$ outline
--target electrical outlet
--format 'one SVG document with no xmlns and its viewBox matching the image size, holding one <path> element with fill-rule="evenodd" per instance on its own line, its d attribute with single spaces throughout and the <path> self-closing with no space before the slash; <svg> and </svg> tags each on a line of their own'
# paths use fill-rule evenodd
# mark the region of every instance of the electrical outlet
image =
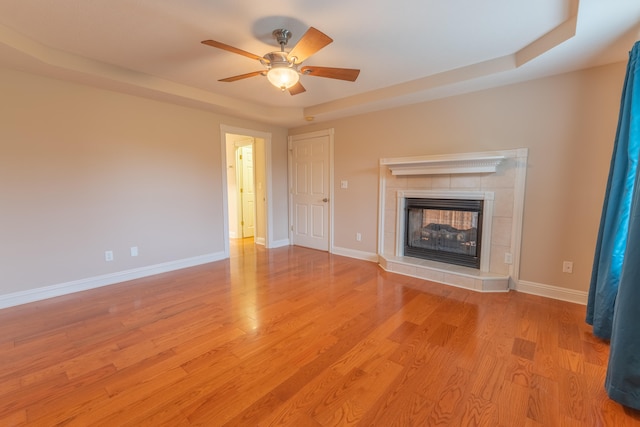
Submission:
<svg viewBox="0 0 640 427">
<path fill-rule="evenodd" d="M 341 183 L 341 189 L 347 189 L 348 187 L 348 181 L 346 180 L 342 180 Z"/>
<path fill-rule="evenodd" d="M 356 235 L 356 239 L 357 241 L 361 241 L 362 240 L 362 236 L 360 232 L 357 232 Z"/>
<path fill-rule="evenodd" d="M 511 253 L 505 253 L 504 256 L 504 263 L 509 265 L 513 263 L 513 258 Z"/>
<path fill-rule="evenodd" d="M 134 257 L 138 256 L 138 247 L 136 246 L 130 248 L 130 253 L 132 257 Z"/>
<path fill-rule="evenodd" d="M 571 274 L 573 271 L 573 262 L 571 261 L 565 261 L 564 260 L 562 269 L 563 273 L 567 273 Z"/>
<path fill-rule="evenodd" d="M 110 262 L 111 260 L 112 262 L 114 258 L 113 251 L 105 251 L 105 261 Z"/>
</svg>

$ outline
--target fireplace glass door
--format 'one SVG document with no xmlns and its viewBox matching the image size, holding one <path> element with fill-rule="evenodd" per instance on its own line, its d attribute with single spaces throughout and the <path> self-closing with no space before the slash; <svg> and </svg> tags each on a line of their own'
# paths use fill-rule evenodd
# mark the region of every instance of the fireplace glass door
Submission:
<svg viewBox="0 0 640 427">
<path fill-rule="evenodd" d="M 405 241 L 405 255 L 476 268 L 480 267 L 480 249 L 483 200 L 417 199 L 407 198 L 406 202 Z"/>
</svg>

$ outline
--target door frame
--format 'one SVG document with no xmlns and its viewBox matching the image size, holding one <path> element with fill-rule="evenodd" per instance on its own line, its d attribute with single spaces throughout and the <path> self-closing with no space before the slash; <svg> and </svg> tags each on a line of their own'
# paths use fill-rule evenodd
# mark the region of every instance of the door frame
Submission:
<svg viewBox="0 0 640 427">
<path fill-rule="evenodd" d="M 264 169 L 266 182 L 264 191 L 265 199 L 264 203 L 265 207 L 265 247 L 270 248 L 274 246 L 273 240 L 273 213 L 272 204 L 270 200 L 272 193 L 272 162 L 271 158 L 272 134 L 264 132 L 220 124 L 221 157 L 222 197 L 223 226 L 222 235 L 223 235 L 224 253 L 225 258 L 230 257 L 229 228 L 227 167 L 226 163 L 227 155 L 227 134 L 244 135 L 255 138 L 259 138 L 264 141 L 265 161 Z"/>
<path fill-rule="evenodd" d="M 334 253 L 334 229 L 333 225 L 334 219 L 334 128 L 330 128 L 324 130 L 294 135 L 288 137 L 288 171 L 289 193 L 289 241 L 292 246 L 294 240 L 295 216 L 293 211 L 294 207 L 293 198 L 293 158 L 292 154 L 294 141 L 324 136 L 328 136 L 329 140 L 329 195 L 328 230 L 328 235 L 329 239 L 328 246 L 328 253 Z"/>
</svg>

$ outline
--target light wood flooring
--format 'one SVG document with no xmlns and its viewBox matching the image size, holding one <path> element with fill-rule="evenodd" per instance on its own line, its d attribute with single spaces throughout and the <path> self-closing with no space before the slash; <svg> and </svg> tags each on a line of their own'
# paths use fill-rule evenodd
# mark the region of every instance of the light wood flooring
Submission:
<svg viewBox="0 0 640 427">
<path fill-rule="evenodd" d="M 185 426 L 189 425 L 270 426 L 640 426 L 640 416 L 608 399 L 603 387 L 608 351 L 607 344 L 593 337 L 584 321 L 586 307 L 514 292 L 495 294 L 483 294 L 388 273 L 371 263 L 297 247 L 267 250 L 248 241 L 234 241 L 231 259 L 17 307 L 0 310 L 0 426 Z"/>
</svg>

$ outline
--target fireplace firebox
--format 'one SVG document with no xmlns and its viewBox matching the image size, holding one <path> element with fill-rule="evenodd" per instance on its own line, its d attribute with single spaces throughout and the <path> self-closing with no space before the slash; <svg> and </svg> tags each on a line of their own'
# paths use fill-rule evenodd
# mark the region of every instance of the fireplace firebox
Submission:
<svg viewBox="0 0 640 427">
<path fill-rule="evenodd" d="M 480 250 L 482 230 L 483 200 L 470 200 L 423 198 L 407 198 L 405 202 L 406 217 L 405 224 L 405 236 L 404 255 L 474 268 L 480 268 Z"/>
</svg>

